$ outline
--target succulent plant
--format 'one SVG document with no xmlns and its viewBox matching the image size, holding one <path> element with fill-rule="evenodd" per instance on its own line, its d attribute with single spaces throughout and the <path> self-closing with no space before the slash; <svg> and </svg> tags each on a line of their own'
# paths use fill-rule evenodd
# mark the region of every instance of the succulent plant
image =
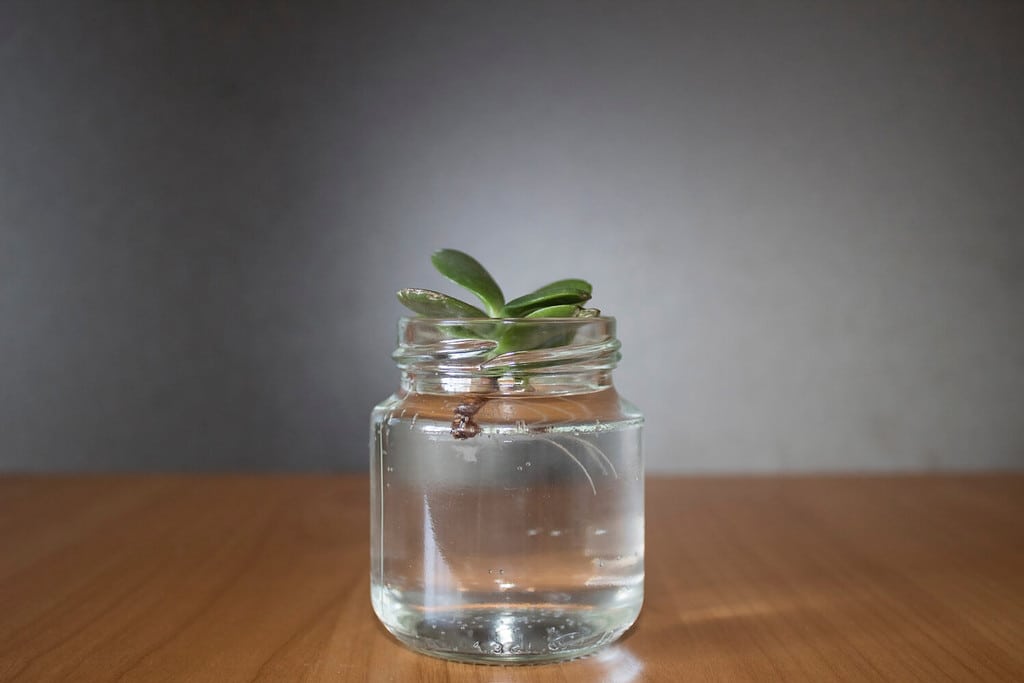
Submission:
<svg viewBox="0 0 1024 683">
<path fill-rule="evenodd" d="M 583 279 L 564 279 L 553 282 L 507 302 L 500 287 L 488 271 L 472 256 L 456 249 L 440 249 L 431 256 L 432 264 L 444 277 L 468 290 L 481 301 L 482 309 L 457 298 L 432 290 L 416 288 L 404 288 L 397 293 L 399 302 L 420 316 L 442 319 L 512 319 L 533 320 L 544 318 L 594 317 L 601 313 L 597 310 L 582 307 L 591 298 L 592 286 Z M 541 329 L 535 325 L 506 325 L 495 327 L 498 343 L 494 355 L 513 351 L 560 346 L 569 342 L 564 333 Z"/>
<path fill-rule="evenodd" d="M 473 293 L 483 304 L 484 310 L 451 296 L 427 289 L 408 288 L 398 291 L 399 302 L 419 315 L 435 318 L 513 318 L 576 317 L 584 314 L 583 304 L 591 298 L 592 286 L 582 279 L 566 279 L 553 282 L 527 294 L 506 302 L 501 289 L 489 272 L 472 256 L 454 249 L 440 249 L 431 256 L 432 264 L 443 276 Z"/>
</svg>

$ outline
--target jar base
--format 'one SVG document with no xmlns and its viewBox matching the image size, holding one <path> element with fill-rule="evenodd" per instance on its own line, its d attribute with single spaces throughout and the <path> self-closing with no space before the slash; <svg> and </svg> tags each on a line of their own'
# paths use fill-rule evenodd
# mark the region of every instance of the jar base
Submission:
<svg viewBox="0 0 1024 683">
<path fill-rule="evenodd" d="M 471 663 L 496 664 L 535 664 L 573 659 L 590 654 L 617 639 L 631 626 L 638 610 L 630 610 L 628 614 L 620 608 L 596 613 L 551 609 L 464 611 L 428 615 L 405 613 L 392 625 L 385 623 L 386 628 L 406 646 L 421 653 L 440 658 Z"/>
</svg>

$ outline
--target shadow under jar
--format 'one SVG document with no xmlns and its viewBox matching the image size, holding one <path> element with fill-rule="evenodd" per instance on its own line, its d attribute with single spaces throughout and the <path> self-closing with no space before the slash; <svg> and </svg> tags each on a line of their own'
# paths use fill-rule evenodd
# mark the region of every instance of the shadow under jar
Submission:
<svg viewBox="0 0 1024 683">
<path fill-rule="evenodd" d="M 400 390 L 375 408 L 372 419 L 371 466 L 371 594 L 374 610 L 385 627 L 407 646 L 430 655 L 457 660 L 496 663 L 532 663 L 580 657 L 616 639 L 637 619 L 643 599 L 644 533 L 642 414 L 618 395 L 610 376 L 619 358 L 614 319 L 597 317 L 525 320 L 464 320 L 402 319 L 395 358 L 402 373 Z M 512 347 L 532 349 L 500 353 L 497 338 L 517 340 Z"/>
</svg>

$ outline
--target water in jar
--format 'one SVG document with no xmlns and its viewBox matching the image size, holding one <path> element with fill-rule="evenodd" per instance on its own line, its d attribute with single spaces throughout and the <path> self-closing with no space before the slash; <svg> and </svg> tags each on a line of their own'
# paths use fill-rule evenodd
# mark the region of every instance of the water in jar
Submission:
<svg viewBox="0 0 1024 683">
<path fill-rule="evenodd" d="M 384 625 L 409 647 L 447 658 L 509 662 L 560 659 L 585 654 L 619 636 L 637 618 L 643 598 L 644 534 L 640 418 L 609 423 L 563 424 L 537 431 L 523 425 L 483 426 L 473 438 L 454 439 L 450 422 L 399 417 L 382 406 L 375 414 L 371 470 L 372 506 L 371 592 L 373 607 Z"/>
</svg>

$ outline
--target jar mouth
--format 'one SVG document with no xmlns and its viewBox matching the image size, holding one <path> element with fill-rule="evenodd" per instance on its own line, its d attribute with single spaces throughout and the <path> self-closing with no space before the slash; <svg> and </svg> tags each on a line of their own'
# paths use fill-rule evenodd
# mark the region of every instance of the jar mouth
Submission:
<svg viewBox="0 0 1024 683">
<path fill-rule="evenodd" d="M 615 318 L 604 317 L 549 318 L 470 318 L 448 319 L 404 317 L 399 320 L 399 346 L 392 355 L 398 367 L 407 372 L 434 373 L 457 377 L 495 377 L 507 375 L 566 374 L 610 370 L 616 366 L 619 359 L 620 344 L 615 335 Z"/>
</svg>

